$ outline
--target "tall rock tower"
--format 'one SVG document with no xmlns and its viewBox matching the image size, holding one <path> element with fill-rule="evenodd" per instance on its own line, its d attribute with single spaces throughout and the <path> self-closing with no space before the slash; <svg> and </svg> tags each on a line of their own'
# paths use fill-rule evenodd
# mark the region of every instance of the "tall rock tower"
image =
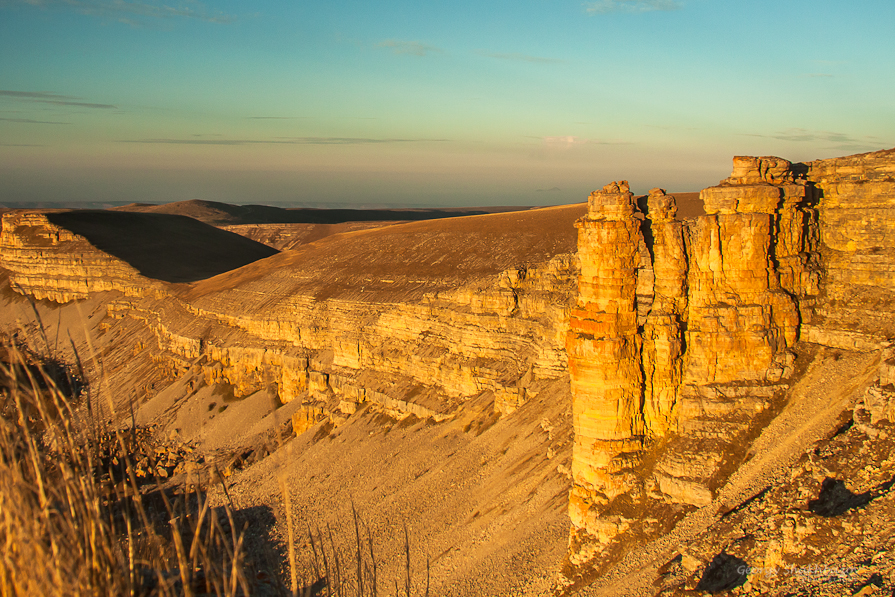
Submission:
<svg viewBox="0 0 895 597">
<path fill-rule="evenodd" d="M 732 176 L 700 194 L 706 214 L 683 222 L 676 219 L 675 199 L 657 188 L 641 201 L 642 213 L 626 182 L 613 183 L 590 195 L 587 215 L 577 222 L 580 268 L 578 304 L 571 314 L 567 345 L 573 402 L 574 443 L 570 505 L 573 563 L 589 559 L 633 524 L 628 506 L 650 500 L 692 506 L 706 506 L 725 477 L 724 459 L 755 432 L 756 415 L 768 409 L 786 387 L 800 324 L 800 306 L 810 308 L 819 286 L 815 189 L 804 177 L 805 167 L 777 158 L 736 157 Z"/>
</svg>

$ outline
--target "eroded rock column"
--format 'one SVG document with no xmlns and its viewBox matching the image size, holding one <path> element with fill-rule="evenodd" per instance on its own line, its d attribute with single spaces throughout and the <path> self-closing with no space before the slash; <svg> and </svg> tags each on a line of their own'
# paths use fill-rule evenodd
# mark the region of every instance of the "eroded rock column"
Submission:
<svg viewBox="0 0 895 597">
<path fill-rule="evenodd" d="M 674 426 L 674 411 L 682 373 L 683 336 L 682 325 L 686 319 L 687 299 L 687 257 L 681 222 L 676 220 L 676 205 L 674 197 L 666 195 L 664 189 L 652 189 L 648 198 L 648 220 L 652 238 L 651 248 L 654 277 L 654 300 L 643 330 L 642 365 L 644 373 L 644 417 L 646 426 L 650 434 L 659 437 L 665 436 Z"/>
<path fill-rule="evenodd" d="M 577 304 L 571 315 L 567 343 L 573 400 L 573 421 L 575 432 L 572 468 L 573 486 L 570 502 L 570 514 L 575 533 L 594 536 L 605 541 L 619 531 L 612 521 L 597 515 L 617 495 L 631 490 L 639 482 L 633 471 L 640 461 L 644 423 L 642 414 L 643 378 L 639 364 L 640 340 L 637 329 L 636 290 L 636 272 L 641 260 L 641 220 L 637 218 L 634 197 L 625 181 L 608 185 L 590 196 L 587 215 L 575 223 L 579 230 L 578 246 L 580 263 L 579 296 Z"/>
<path fill-rule="evenodd" d="M 789 350 L 798 337 L 799 315 L 794 297 L 781 285 L 776 259 L 778 228 L 778 211 L 792 191 L 793 178 L 786 176 L 790 165 L 782 159 L 749 158 L 749 164 L 735 163 L 734 176 L 700 193 L 708 215 L 698 218 L 689 230 L 688 318 L 687 347 L 680 396 L 678 435 L 657 465 L 655 475 L 660 493 L 671 500 L 700 506 L 710 503 L 724 455 L 749 430 L 755 416 L 767 408 L 788 372 L 793 356 Z"/>
</svg>

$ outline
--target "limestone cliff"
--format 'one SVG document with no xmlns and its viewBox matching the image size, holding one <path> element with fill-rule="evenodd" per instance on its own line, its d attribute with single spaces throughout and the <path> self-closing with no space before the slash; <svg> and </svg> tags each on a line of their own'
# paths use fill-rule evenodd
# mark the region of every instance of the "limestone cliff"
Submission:
<svg viewBox="0 0 895 597">
<path fill-rule="evenodd" d="M 807 163 L 807 176 L 814 181 L 821 196 L 818 203 L 820 252 L 823 264 L 824 280 L 821 297 L 806 318 L 805 335 L 820 342 L 845 348 L 872 348 L 895 335 L 894 306 L 889 298 L 895 288 L 895 245 L 892 232 L 895 227 L 895 149 Z"/>
<path fill-rule="evenodd" d="M 417 223 L 330 235 L 318 242 L 189 286 L 171 286 L 143 278 L 135 270 L 39 215 L 26 217 L 30 227 L 14 224 L 5 227 L 3 261 L 19 291 L 61 302 L 85 298 L 93 288 L 122 290 L 127 297 L 110 297 L 105 310 L 115 320 L 137 321 L 155 335 L 153 358 L 170 379 L 176 379 L 195 366 L 202 366 L 204 384 L 226 387 L 236 399 L 264 390 L 285 403 L 296 401 L 310 405 L 312 413 L 351 412 L 364 402 L 400 416 L 445 418 L 471 396 L 489 395 L 497 412 L 508 413 L 539 392 L 544 380 L 565 379 L 567 368 L 564 344 L 577 271 L 572 221 L 584 210 L 574 206 L 525 212 Z M 126 285 L 103 270 L 72 267 L 95 256 L 127 269 Z M 63 240 L 53 246 L 58 263 L 57 271 L 45 268 L 42 238 L 59 234 Z M 43 289 L 46 284 L 65 285 L 66 291 L 48 295 Z M 115 286 L 100 287 L 98 281 L 115 281 Z M 36 269 L 42 277 L 27 276 Z"/>
<path fill-rule="evenodd" d="M 0 266 L 10 271 L 10 285 L 19 292 L 40 299 L 49 299 L 60 303 L 86 298 L 91 293 L 116 290 L 131 296 L 143 296 L 159 283 L 144 277 L 131 265 L 98 249 L 85 238 L 49 221 L 45 213 L 11 212 L 3 215 L 0 236 Z"/>
<path fill-rule="evenodd" d="M 889 151 L 798 165 L 775 157 L 735 157 L 732 176 L 701 192 L 706 215 L 677 222 L 674 201 L 659 188 L 651 191 L 643 211 L 638 210 L 625 183 L 614 183 L 591 195 L 588 214 L 578 222 L 581 266 L 577 306 L 572 312 L 567 343 L 576 433 L 570 506 L 574 563 L 589 559 L 635 523 L 620 498 L 706 506 L 747 443 L 768 420 L 762 415 L 785 398 L 798 340 L 859 349 L 875 348 L 893 336 L 891 312 L 892 259 L 888 248 L 895 238 L 895 227 L 889 213 L 895 200 L 895 152 Z"/>
</svg>

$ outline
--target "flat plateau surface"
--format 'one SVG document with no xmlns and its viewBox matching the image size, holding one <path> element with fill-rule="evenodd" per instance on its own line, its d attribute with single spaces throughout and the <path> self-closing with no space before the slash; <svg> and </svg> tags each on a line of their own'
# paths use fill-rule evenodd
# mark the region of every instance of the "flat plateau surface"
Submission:
<svg viewBox="0 0 895 597">
<path fill-rule="evenodd" d="M 405 223 L 379 228 L 332 235 L 264 260 L 192 285 L 183 297 L 189 300 L 237 289 L 256 296 L 260 294 L 269 299 L 279 296 L 304 295 L 320 300 L 332 297 L 359 300 L 413 300 L 428 292 L 452 287 L 514 267 L 545 262 L 557 254 L 575 252 L 577 245 L 577 232 L 573 222 L 586 213 L 585 203 L 515 212 Z"/>
</svg>

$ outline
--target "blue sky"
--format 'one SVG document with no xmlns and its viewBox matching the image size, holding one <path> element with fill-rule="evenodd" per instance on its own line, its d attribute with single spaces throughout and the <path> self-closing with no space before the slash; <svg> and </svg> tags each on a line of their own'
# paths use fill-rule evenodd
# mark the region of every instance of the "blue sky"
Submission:
<svg viewBox="0 0 895 597">
<path fill-rule="evenodd" d="M 589 191 L 615 179 L 628 178 L 637 192 L 657 186 L 680 191 L 698 190 L 728 175 L 732 155 L 776 155 L 797 161 L 895 147 L 895 3 L 884 1 L 597 0 L 589 2 L 557 0 L 418 2 L 401 1 L 357 2 L 137 0 L 0 0 L 0 203 L 39 201 L 166 201 L 204 199 L 243 203 L 394 205 L 554 204 L 584 201 Z"/>
</svg>

